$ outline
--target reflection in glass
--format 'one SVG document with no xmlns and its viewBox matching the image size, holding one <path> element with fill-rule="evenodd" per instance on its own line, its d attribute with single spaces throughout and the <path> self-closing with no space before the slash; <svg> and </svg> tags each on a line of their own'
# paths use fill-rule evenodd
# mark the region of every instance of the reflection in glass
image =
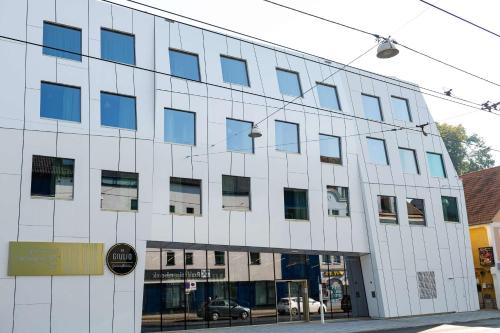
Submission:
<svg viewBox="0 0 500 333">
<path fill-rule="evenodd" d="M 348 189 L 347 187 L 333 186 L 328 185 L 327 188 L 328 212 L 328 216 L 349 216 L 349 200 Z"/>
<path fill-rule="evenodd" d="M 205 250 L 199 250 L 185 249 L 185 285 L 186 309 L 186 329 L 204 328 L 208 326 L 208 323 L 205 311 L 208 298 L 207 282 L 210 275 L 210 270 L 207 269 L 207 263 L 206 259 L 207 254 Z"/>
<path fill-rule="evenodd" d="M 101 170 L 101 209 L 105 210 L 122 211 L 138 211 L 138 174 L 135 173 Z"/>
<path fill-rule="evenodd" d="M 403 98 L 392 96 L 391 98 L 391 102 L 393 111 L 393 115 L 395 119 L 404 121 L 411 122 L 411 116 L 409 108 L 408 100 Z"/>
<path fill-rule="evenodd" d="M 415 150 L 403 148 L 399 148 L 399 152 L 401 164 L 402 169 L 403 173 L 414 174 L 419 174 L 418 166 L 417 163 Z"/>
<path fill-rule="evenodd" d="M 432 177 L 437 177 L 446 178 L 446 174 L 442 157 L 442 155 L 440 154 L 435 153 L 427 152 L 428 166 L 429 164 L 430 173 Z"/>
<path fill-rule="evenodd" d="M 379 219 L 381 223 L 391 223 L 396 224 L 398 223 L 397 214 L 396 197 L 390 196 L 382 196 L 377 196 L 378 204 L 379 215 Z"/>
<path fill-rule="evenodd" d="M 81 61 L 81 31 L 80 29 L 63 26 L 47 22 L 43 22 L 43 45 L 48 47 L 43 47 L 43 54 L 64 58 L 72 60 Z"/>
<path fill-rule="evenodd" d="M 284 203 L 285 219 L 289 219 L 308 220 L 308 205 L 307 190 L 298 189 L 284 188 Z"/>
<path fill-rule="evenodd" d="M 383 121 L 383 118 L 380 105 L 380 101 L 378 97 L 366 95 L 362 94 L 362 98 L 363 108 L 365 115 L 368 119 L 379 121 Z"/>
<path fill-rule="evenodd" d="M 208 283 L 208 299 L 203 311 L 208 321 L 210 327 L 230 326 L 231 314 L 230 316 L 231 305 L 231 301 L 229 293 L 228 272 L 229 269 L 225 262 L 226 251 L 207 251 Z"/>
<path fill-rule="evenodd" d="M 162 297 L 163 290 L 161 273 L 162 269 L 161 249 L 157 248 L 146 248 L 145 265 L 145 274 L 143 298 L 142 332 L 155 332 L 162 331 L 161 315 L 163 310 Z"/>
<path fill-rule="evenodd" d="M 179 215 L 190 215 L 201 216 L 201 180 L 197 179 L 170 177 L 170 212 Z"/>
<path fill-rule="evenodd" d="M 459 217 L 458 206 L 456 197 L 444 196 L 441 197 L 443 213 L 444 221 L 451 222 L 460 222 Z"/>
<path fill-rule="evenodd" d="M 198 81 L 200 81 L 200 77 L 198 55 L 174 50 L 169 50 L 170 64 L 170 70 L 172 75 L 183 78 Z"/>
<path fill-rule="evenodd" d="M 370 160 L 373 163 L 381 165 L 389 165 L 386 151 L 385 142 L 383 139 L 379 139 L 371 138 L 367 137 L 367 146 L 369 154 Z"/>
<path fill-rule="evenodd" d="M 101 92 L 100 98 L 101 114 L 101 125 L 134 130 L 136 129 L 136 101 L 135 97 L 113 94 L 111 93 Z"/>
<path fill-rule="evenodd" d="M 277 73 L 278 81 L 280 92 L 284 95 L 294 96 L 297 97 L 302 96 L 301 86 L 300 86 L 298 73 L 280 69 L 276 69 Z"/>
<path fill-rule="evenodd" d="M 80 122 L 81 116 L 81 92 L 80 88 L 45 82 L 41 82 L 41 95 L 40 116 L 42 117 L 76 122 Z"/>
<path fill-rule="evenodd" d="M 252 122 L 237 120 L 228 118 L 226 121 L 226 130 L 227 150 L 231 151 L 235 151 L 249 153 L 254 153 L 254 144 L 253 139 L 248 136 L 251 131 L 253 124 Z"/>
<path fill-rule="evenodd" d="M 250 297 L 251 323 L 254 324 L 276 323 L 276 304 L 275 281 L 275 265 L 273 253 L 264 252 L 259 254 L 260 264 L 249 266 L 250 286 Z M 282 271 L 279 267 L 278 271 Z"/>
<path fill-rule="evenodd" d="M 182 111 L 164 108 L 164 141 L 181 144 L 195 145 L 195 119 L 196 115 L 192 112 Z"/>
<path fill-rule="evenodd" d="M 228 210 L 246 211 L 250 210 L 250 177 L 243 177 L 223 175 L 222 178 L 222 205 L 223 209 Z"/>
<path fill-rule="evenodd" d="M 230 310 L 231 326 L 238 326 L 250 324 L 251 308 L 250 310 L 251 302 L 250 286 L 249 277 L 248 252 L 228 252 L 229 283 L 230 301 Z"/>
<path fill-rule="evenodd" d="M 33 155 L 32 164 L 31 187 L 31 197 L 46 197 L 58 199 L 69 200 L 73 199 L 74 160 L 52 157 Z"/>
<path fill-rule="evenodd" d="M 330 109 L 335 110 L 340 110 L 337 91 L 336 87 L 324 84 L 319 84 L 318 82 L 317 86 L 317 90 L 319 98 L 320 105 L 321 107 Z"/>
<path fill-rule="evenodd" d="M 161 282 L 160 290 L 162 309 L 162 321 L 161 325 L 164 330 L 174 330 L 185 329 L 185 314 L 187 291 L 188 289 L 186 285 L 187 278 L 184 263 L 184 250 L 180 249 L 162 249 L 161 254 L 161 261 L 162 267 L 160 272 L 153 271 L 149 273 L 151 279 L 156 283 Z M 174 259 L 170 261 L 170 265 L 166 265 L 168 253 Z M 146 277 L 148 277 L 148 270 L 146 269 Z"/>
<path fill-rule="evenodd" d="M 135 64 L 135 39 L 134 35 L 126 33 L 114 31 L 107 29 L 101 28 L 101 58 L 103 59 L 121 63 L 133 65 Z"/>
<path fill-rule="evenodd" d="M 319 134 L 320 146 L 320 158 L 321 162 L 337 164 L 342 164 L 340 149 L 340 137 L 333 136 L 329 135 Z"/>
<path fill-rule="evenodd" d="M 425 219 L 424 200 L 422 199 L 416 199 L 408 198 L 406 199 L 407 205 L 407 209 L 409 224 L 412 225 L 426 225 Z"/>
<path fill-rule="evenodd" d="M 275 121 L 275 140 L 276 150 L 293 153 L 300 153 L 299 138 L 299 129 L 298 124 L 291 123 L 280 121 Z"/>
<path fill-rule="evenodd" d="M 242 85 L 243 86 L 249 86 L 246 61 L 245 60 L 237 59 L 230 57 L 225 56 L 221 56 L 221 63 L 223 78 L 224 82 Z"/>
</svg>

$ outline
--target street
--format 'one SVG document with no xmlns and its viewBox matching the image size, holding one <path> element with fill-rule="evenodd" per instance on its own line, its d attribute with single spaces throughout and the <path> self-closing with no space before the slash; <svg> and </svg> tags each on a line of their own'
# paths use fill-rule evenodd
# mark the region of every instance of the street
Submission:
<svg viewBox="0 0 500 333">
<path fill-rule="evenodd" d="M 369 332 L 405 333 L 473 333 L 479 333 L 500 332 L 500 318 L 494 318 L 492 319 L 487 319 L 464 323 L 454 324 L 434 325 L 414 328 L 410 328 L 390 329 L 391 330 L 383 329 Z"/>
</svg>

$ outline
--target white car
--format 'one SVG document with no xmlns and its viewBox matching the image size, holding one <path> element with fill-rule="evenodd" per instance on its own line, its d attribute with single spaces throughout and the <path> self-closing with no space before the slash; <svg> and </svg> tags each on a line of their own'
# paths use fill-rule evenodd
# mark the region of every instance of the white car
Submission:
<svg viewBox="0 0 500 333">
<path fill-rule="evenodd" d="M 300 303 L 300 313 L 304 312 L 303 297 L 287 297 L 285 298 L 281 298 L 278 304 L 277 308 L 279 314 L 286 314 L 290 313 L 294 316 L 298 314 L 299 307 L 298 300 Z M 309 297 L 309 313 L 320 313 L 320 309 L 321 303 Z M 322 304 L 324 313 L 326 313 L 327 309 L 325 304 Z"/>
</svg>

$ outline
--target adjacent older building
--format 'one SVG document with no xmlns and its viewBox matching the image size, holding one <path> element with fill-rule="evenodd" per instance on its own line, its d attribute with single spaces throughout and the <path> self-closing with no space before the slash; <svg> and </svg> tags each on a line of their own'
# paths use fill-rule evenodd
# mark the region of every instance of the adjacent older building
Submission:
<svg viewBox="0 0 500 333">
<path fill-rule="evenodd" d="M 0 226 L 0 332 L 140 332 L 309 320 L 319 320 L 322 310 L 328 319 L 346 315 L 382 318 L 477 310 L 478 304 L 463 189 L 417 85 L 351 67 L 311 55 L 238 38 L 105 1 L 89 0 L 0 0 Z M 257 124 L 263 136 L 248 136 Z M 415 126 L 428 123 L 424 133 Z"/>
</svg>

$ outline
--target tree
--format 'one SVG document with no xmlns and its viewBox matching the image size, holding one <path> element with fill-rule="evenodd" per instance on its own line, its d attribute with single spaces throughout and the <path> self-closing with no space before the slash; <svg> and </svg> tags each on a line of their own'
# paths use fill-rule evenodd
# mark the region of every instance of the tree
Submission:
<svg viewBox="0 0 500 333">
<path fill-rule="evenodd" d="M 462 125 L 455 126 L 443 123 L 444 124 L 436 124 L 455 168 L 459 175 L 470 172 L 477 171 L 488 168 L 493 167 L 495 162 L 491 154 L 491 149 L 487 146 L 482 138 L 476 134 L 468 135 Z"/>
</svg>

